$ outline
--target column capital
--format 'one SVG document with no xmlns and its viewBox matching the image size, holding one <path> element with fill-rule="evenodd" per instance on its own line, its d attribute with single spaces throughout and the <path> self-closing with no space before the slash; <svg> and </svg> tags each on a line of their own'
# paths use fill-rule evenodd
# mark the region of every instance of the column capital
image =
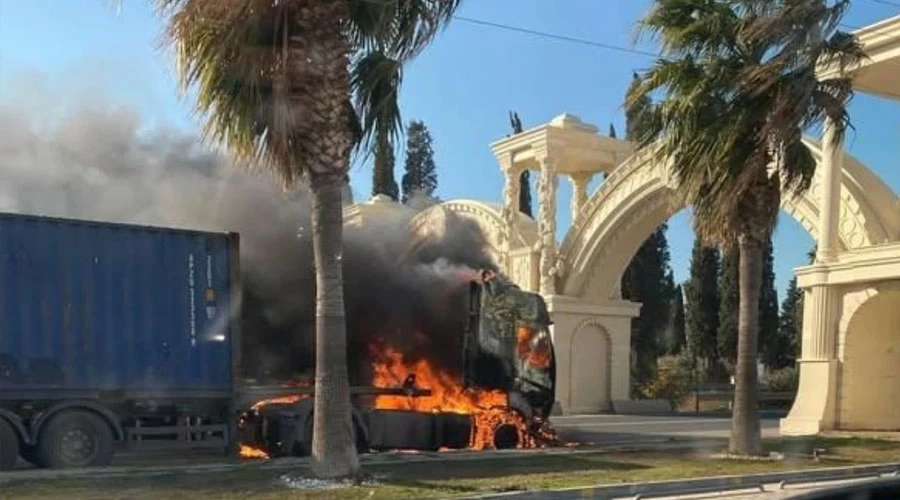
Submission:
<svg viewBox="0 0 900 500">
<path fill-rule="evenodd" d="M 554 170 L 558 162 L 557 158 L 545 152 L 536 152 L 534 157 L 541 169 L 549 168 Z"/>
<path fill-rule="evenodd" d="M 514 163 L 513 158 L 513 153 L 509 152 L 504 154 L 497 156 L 497 160 L 499 164 L 501 171 L 506 172 L 513 172 L 522 169 Z"/>
<path fill-rule="evenodd" d="M 573 172 L 567 174 L 570 179 L 573 185 L 585 184 L 589 183 L 592 178 L 596 175 L 594 172 Z"/>
</svg>

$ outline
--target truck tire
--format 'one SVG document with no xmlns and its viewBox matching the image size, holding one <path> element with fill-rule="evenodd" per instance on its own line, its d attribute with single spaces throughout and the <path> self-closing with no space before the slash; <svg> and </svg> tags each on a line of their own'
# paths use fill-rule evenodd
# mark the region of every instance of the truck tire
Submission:
<svg viewBox="0 0 900 500">
<path fill-rule="evenodd" d="M 114 451 L 114 438 L 108 423 L 95 414 L 87 411 L 77 410 L 67 410 L 53 416 L 40 433 L 35 451 L 35 458 L 40 466 L 54 469 L 96 466 L 106 466 L 111 463 Z"/>
<path fill-rule="evenodd" d="M 4 419 L 0 417 L 0 471 L 5 470 L 10 470 L 15 466 L 19 452 L 19 440 L 18 436 L 10 424 Z"/>
</svg>

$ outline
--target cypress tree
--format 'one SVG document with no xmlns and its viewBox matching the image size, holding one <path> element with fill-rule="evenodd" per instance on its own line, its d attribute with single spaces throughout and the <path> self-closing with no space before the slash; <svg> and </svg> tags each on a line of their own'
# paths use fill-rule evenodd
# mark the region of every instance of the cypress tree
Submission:
<svg viewBox="0 0 900 500">
<path fill-rule="evenodd" d="M 424 123 L 420 121 L 411 121 L 407 129 L 407 139 L 405 167 L 405 173 L 402 178 L 402 202 L 407 203 L 414 194 L 423 194 L 432 197 L 437 187 L 437 172 L 434 159 L 433 142 L 429 132 Z"/>
<path fill-rule="evenodd" d="M 695 238 L 690 269 L 690 278 L 685 288 L 685 312 L 686 336 L 689 350 L 709 377 L 716 377 L 720 374 L 717 350 L 718 312 L 719 308 L 718 281 L 720 258 L 718 249 L 703 246 L 699 240 Z"/>
<path fill-rule="evenodd" d="M 719 304 L 717 340 L 719 356 L 728 368 L 733 368 L 736 360 L 737 348 L 739 295 L 739 251 L 736 247 L 722 252 L 721 267 L 718 286 Z"/>
<path fill-rule="evenodd" d="M 649 381 L 654 374 L 658 355 L 665 350 L 664 340 L 668 324 L 669 308 L 672 292 L 671 275 L 668 264 L 670 255 L 665 234 L 666 227 L 665 223 L 643 243 L 629 265 L 624 274 L 622 284 L 622 295 L 624 299 L 642 303 L 640 316 L 632 321 L 631 345 L 634 363 L 632 367 L 633 379 L 636 385 L 640 386 Z"/>
<path fill-rule="evenodd" d="M 778 356 L 771 360 L 770 368 L 778 369 L 790 366 L 794 364 L 799 355 L 800 341 L 802 333 L 802 307 L 803 291 L 797 287 L 797 281 L 794 277 L 789 283 L 785 298 L 782 303 L 777 334 Z"/>
<path fill-rule="evenodd" d="M 764 366 L 771 367 L 783 364 L 783 360 L 786 354 L 783 350 L 790 348 L 778 338 L 779 320 L 779 305 L 775 281 L 773 247 L 771 234 L 763 250 L 763 264 L 761 286 L 759 301 L 759 353 Z"/>
<path fill-rule="evenodd" d="M 738 267 L 739 263 L 739 251 L 735 248 L 723 252 L 719 285 L 719 294 L 720 298 L 718 339 L 719 355 L 729 368 L 734 366 L 737 350 L 737 334 L 739 291 Z M 766 366 L 772 367 L 784 355 L 780 351 L 785 348 L 778 336 L 779 322 L 777 291 L 775 287 L 774 261 L 772 240 L 770 236 L 763 250 L 763 264 L 759 308 L 759 348 L 760 358 Z"/>
<path fill-rule="evenodd" d="M 685 325 L 685 311 L 683 290 L 683 286 L 680 285 L 675 288 L 672 301 L 670 305 L 670 320 L 668 350 L 668 354 L 675 355 L 680 354 L 684 349 L 687 343 Z"/>
<path fill-rule="evenodd" d="M 649 98 L 645 96 L 626 109 L 626 139 L 633 141 L 641 141 L 648 131 L 648 125 L 651 119 L 652 103 Z M 631 93 L 633 88 L 640 84 L 639 75 L 633 72 L 633 79 L 628 92 Z"/>
<path fill-rule="evenodd" d="M 608 135 L 611 138 L 617 138 L 616 128 L 615 130 L 614 124 L 611 123 L 609 126 L 609 130 Z"/>
<path fill-rule="evenodd" d="M 633 257 L 622 278 L 621 288 L 624 299 L 642 303 L 640 317 L 633 319 L 631 340 L 633 365 L 632 367 L 633 379 L 636 385 L 643 385 L 655 374 L 657 356 L 666 351 L 666 333 L 669 328 L 669 313 L 670 303 L 674 294 L 674 285 L 669 266 L 670 256 L 666 235 L 667 225 L 662 223 L 644 242 Z M 643 135 L 650 124 L 650 100 L 643 100 L 626 109 L 626 129 L 628 138 L 633 140 Z M 610 125 L 609 135 L 614 138 L 616 134 L 614 127 Z M 634 79 L 632 85 L 638 82 Z"/>
</svg>

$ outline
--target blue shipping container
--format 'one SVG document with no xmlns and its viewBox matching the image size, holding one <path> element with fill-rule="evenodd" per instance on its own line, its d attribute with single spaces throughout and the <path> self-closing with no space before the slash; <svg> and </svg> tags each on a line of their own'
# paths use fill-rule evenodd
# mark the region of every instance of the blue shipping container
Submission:
<svg viewBox="0 0 900 500">
<path fill-rule="evenodd" d="M 231 293 L 237 261 L 237 235 L 233 235 L 9 214 L 0 214 L 0 393 L 33 389 L 152 391 L 230 391 L 232 387 L 233 335 Z"/>
</svg>

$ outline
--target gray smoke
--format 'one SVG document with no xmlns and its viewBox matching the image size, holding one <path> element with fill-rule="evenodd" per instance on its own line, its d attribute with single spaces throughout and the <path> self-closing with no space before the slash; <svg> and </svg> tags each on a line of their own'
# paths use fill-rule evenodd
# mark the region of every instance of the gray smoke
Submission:
<svg viewBox="0 0 900 500">
<path fill-rule="evenodd" d="M 266 174 L 253 175 L 232 165 L 225 157 L 202 147 L 196 138 L 161 126 L 146 132 L 140 114 L 132 109 L 105 105 L 97 99 L 59 109 L 41 109 L 39 98 L 0 101 L 0 169 L 4 181 L 0 186 L 0 211 L 221 231 L 240 232 L 244 284 L 243 333 L 247 376 L 282 379 L 311 372 L 314 346 L 314 272 L 311 245 L 308 193 L 302 188 L 286 196 Z M 412 357 L 427 356 L 453 369 L 459 366 L 460 334 L 464 325 L 464 277 L 472 268 L 495 267 L 483 252 L 484 241 L 476 226 L 460 222 L 452 225 L 445 238 L 426 247 L 409 260 L 402 259 L 409 239 L 407 227 L 416 210 L 380 217 L 377 224 L 345 230 L 344 274 L 351 376 L 361 383 L 367 377 L 368 349 L 381 339 Z"/>
</svg>

